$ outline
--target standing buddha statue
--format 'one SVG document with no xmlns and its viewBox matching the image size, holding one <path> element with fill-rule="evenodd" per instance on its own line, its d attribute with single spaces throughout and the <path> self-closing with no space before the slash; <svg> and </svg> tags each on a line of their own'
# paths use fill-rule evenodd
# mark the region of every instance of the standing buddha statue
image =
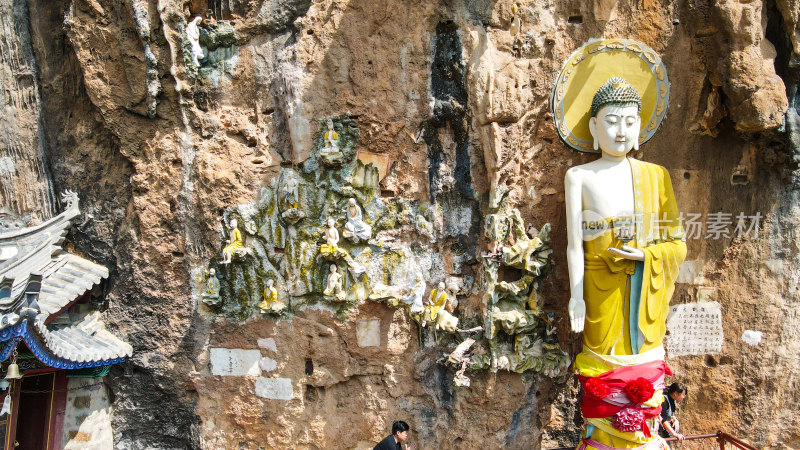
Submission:
<svg viewBox="0 0 800 450">
<path fill-rule="evenodd" d="M 662 342 L 666 329 L 666 319 L 679 268 L 686 255 L 684 236 L 669 175 L 666 168 L 629 157 L 630 150 L 638 150 L 640 140 L 642 99 L 636 88 L 622 77 L 609 77 L 597 90 L 592 99 L 588 124 L 593 149 L 601 152 L 600 159 L 568 169 L 565 179 L 568 243 L 567 254 L 571 291 L 568 314 L 573 332 L 583 332 L 583 350 L 576 358 L 574 368 L 583 388 L 582 413 L 586 421 L 586 433 L 580 449 L 665 449 L 667 444 L 656 434 L 665 376 L 671 373 L 664 360 L 665 354 Z"/>
</svg>

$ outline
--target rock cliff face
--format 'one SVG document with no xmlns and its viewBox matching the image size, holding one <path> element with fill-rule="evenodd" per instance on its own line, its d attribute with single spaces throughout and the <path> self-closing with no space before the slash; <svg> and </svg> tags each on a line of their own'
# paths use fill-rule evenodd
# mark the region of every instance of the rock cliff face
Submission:
<svg viewBox="0 0 800 450">
<path fill-rule="evenodd" d="M 5 1 L 0 4 L 0 14 L 2 18 L 2 51 L 0 55 L 0 78 L 3 88 L 0 93 L 0 100 L 6 108 L 0 123 L 4 131 L 0 156 L 0 198 L 2 202 L 3 228 L 20 226 L 16 218 L 37 223 L 54 215 L 55 199 L 53 195 L 51 177 L 46 165 L 45 144 L 42 133 L 42 109 L 38 77 L 37 63 L 34 57 L 27 17 L 28 11 L 25 2 Z"/>
<path fill-rule="evenodd" d="M 107 322 L 134 347 L 134 358 L 110 372 L 117 448 L 371 448 L 398 418 L 408 421 L 423 448 L 525 448 L 575 445 L 579 431 L 576 383 L 534 372 L 525 376 L 501 370 L 473 373 L 471 387 L 455 387 L 452 369 L 439 362 L 443 353 L 404 311 L 370 300 L 356 304 L 346 318 L 312 305 L 278 318 L 257 313 L 221 314 L 198 300 L 197 284 L 225 244 L 230 208 L 255 202 L 285 168 L 297 168 L 312 156 L 324 117 L 344 117 L 358 132 L 354 151 L 376 154 L 389 161 L 376 192 L 381 199 L 432 204 L 461 228 L 439 246 L 441 277 L 458 275 L 462 262 L 480 275 L 479 255 L 486 250 L 483 219 L 501 202 L 520 211 L 524 223 L 551 224 L 552 269 L 538 292 L 538 307 L 553 314 L 557 341 L 572 355 L 580 349 L 580 338 L 568 332 L 563 179 L 566 169 L 595 157 L 570 150 L 557 136 L 547 102 L 561 63 L 589 38 L 618 37 L 641 41 L 661 54 L 672 82 L 670 110 L 660 130 L 638 156 L 669 168 L 681 211 L 702 215 L 732 213 L 729 235 L 689 239 L 686 272 L 680 280 L 672 303 L 688 303 L 712 297 L 722 306 L 724 338 L 721 353 L 668 359 L 677 377 L 691 387 L 681 414 L 684 429 L 700 432 L 727 430 L 763 448 L 800 446 L 800 422 L 793 409 L 800 399 L 800 304 L 799 199 L 798 4 L 791 1 L 548 1 L 250 0 L 246 1 L 102 0 L 0 0 L 2 100 L 5 106 L 0 141 L 0 194 L 9 222 L 47 219 L 54 209 L 54 192 L 75 189 L 88 210 L 70 237 L 77 251 L 112 269 L 103 311 Z M 218 24 L 200 27 L 201 65 L 192 62 L 188 21 L 211 8 Z M 479 316 L 485 308 L 479 275 L 476 288 L 459 293 L 460 313 Z M 738 213 L 762 217 L 759 234 L 736 239 L 733 229 Z M 741 340 L 744 329 L 764 332 L 760 345 L 751 348 Z M 426 293 L 435 286 L 426 274 Z"/>
</svg>

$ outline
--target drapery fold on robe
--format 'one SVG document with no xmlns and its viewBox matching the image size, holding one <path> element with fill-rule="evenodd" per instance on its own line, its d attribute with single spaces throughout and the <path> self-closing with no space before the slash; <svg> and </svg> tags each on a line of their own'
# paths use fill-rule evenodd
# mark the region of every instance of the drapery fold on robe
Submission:
<svg viewBox="0 0 800 450">
<path fill-rule="evenodd" d="M 666 316 L 680 265 L 686 256 L 686 246 L 672 187 L 668 173 L 663 167 L 629 158 L 633 177 L 635 212 L 634 218 L 606 218 L 607 231 L 584 243 L 585 262 L 584 285 L 584 297 L 587 309 L 584 337 L 585 346 L 600 354 L 634 354 L 660 347 L 665 331 Z M 635 238 L 628 245 L 642 249 L 646 260 L 637 267 L 636 261 L 613 256 L 607 250 L 613 247 L 620 247 L 624 244 L 615 231 L 615 222 L 626 221 L 635 223 Z M 642 288 L 631 291 L 631 286 L 638 287 Z"/>
<path fill-rule="evenodd" d="M 685 235 L 679 218 L 679 214 L 669 174 L 664 167 L 629 158 L 633 176 L 636 211 L 643 219 L 641 225 L 637 222 L 637 244 L 645 253 L 644 269 L 642 282 L 639 320 L 639 328 L 644 338 L 639 351 L 645 351 L 662 345 L 666 329 L 666 320 L 669 309 L 669 302 L 674 291 L 674 284 L 686 255 Z"/>
</svg>

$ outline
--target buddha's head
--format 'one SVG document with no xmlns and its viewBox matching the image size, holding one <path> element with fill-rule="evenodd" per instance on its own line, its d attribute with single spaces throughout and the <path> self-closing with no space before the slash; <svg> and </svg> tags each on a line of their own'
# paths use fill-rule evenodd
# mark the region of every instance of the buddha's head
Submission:
<svg viewBox="0 0 800 450">
<path fill-rule="evenodd" d="M 212 268 L 210 269 L 209 270 L 209 278 L 214 277 L 215 275 L 215 270 L 216 269 Z"/>
<path fill-rule="evenodd" d="M 443 282 L 439 282 L 438 285 L 438 289 L 439 291 L 443 291 L 445 288 L 445 283 Z"/>
<path fill-rule="evenodd" d="M 232 229 L 236 229 L 238 226 L 238 221 L 236 219 L 232 219 L 230 223 L 231 230 Z"/>
<path fill-rule="evenodd" d="M 630 83 L 619 77 L 613 77 L 601 86 L 593 97 L 591 108 L 592 116 L 589 121 L 589 126 L 594 142 L 594 149 L 613 156 L 624 156 L 632 149 L 638 150 L 638 137 L 641 127 L 640 111 L 642 102 L 639 93 Z"/>
<path fill-rule="evenodd" d="M 337 272 L 337 266 L 333 264 L 330 267 L 330 273 L 333 274 Z"/>
<path fill-rule="evenodd" d="M 333 122 L 331 118 L 328 118 L 326 122 L 328 130 L 332 130 L 333 128 Z"/>
<path fill-rule="evenodd" d="M 335 223 L 334 220 L 335 219 L 329 218 L 327 220 L 327 224 L 328 228 L 333 228 Z"/>
<path fill-rule="evenodd" d="M 267 279 L 266 282 L 267 289 L 272 288 L 274 284 L 274 280 L 272 279 Z"/>
<path fill-rule="evenodd" d="M 351 208 L 352 207 L 356 206 L 356 200 L 354 198 L 350 198 L 348 202 L 348 204 Z"/>
</svg>

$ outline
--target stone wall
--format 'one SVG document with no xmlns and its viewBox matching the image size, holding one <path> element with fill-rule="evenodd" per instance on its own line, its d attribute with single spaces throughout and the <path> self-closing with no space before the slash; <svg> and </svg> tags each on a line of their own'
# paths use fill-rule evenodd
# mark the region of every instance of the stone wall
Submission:
<svg viewBox="0 0 800 450">
<path fill-rule="evenodd" d="M 298 309 L 287 319 L 220 317 L 193 299 L 197 273 L 220 254 L 224 233 L 221 221 L 226 209 L 253 202 L 280 170 L 309 158 L 321 118 L 345 115 L 359 131 L 357 149 L 386 156 L 390 162 L 379 195 L 435 204 L 468 232 L 445 247 L 485 251 L 480 226 L 493 201 L 488 188 L 496 186 L 527 223 L 552 224 L 553 269 L 539 292 L 542 309 L 554 313 L 558 342 L 575 355 L 581 341 L 568 330 L 563 179 L 566 169 L 594 157 L 570 150 L 558 139 L 547 104 L 554 79 L 567 55 L 591 38 L 620 37 L 641 41 L 661 53 L 672 83 L 670 109 L 659 131 L 637 156 L 668 167 L 680 209 L 705 216 L 718 212 L 763 216 L 759 236 L 689 239 L 687 269 L 672 302 L 694 303 L 709 291 L 720 305 L 724 340 L 720 353 L 670 358 L 676 376 L 691 386 L 682 414 L 685 429 L 704 433 L 725 429 L 763 448 L 798 446 L 800 425 L 793 409 L 798 400 L 798 270 L 797 151 L 797 4 L 787 1 L 661 1 L 657 0 L 533 1 L 512 1 L 264 0 L 234 2 L 233 37 L 206 40 L 209 61 L 196 68 L 187 57 L 185 28 L 196 2 L 141 0 L 28 0 L 27 11 L 40 100 L 45 160 L 33 162 L 49 168 L 55 192 L 75 189 L 88 209 L 69 237 L 77 251 L 112 269 L 103 308 L 107 323 L 134 345 L 135 356 L 108 376 L 114 403 L 113 429 L 117 448 L 364 448 L 386 434 L 392 421 L 402 417 L 412 425 L 412 438 L 431 448 L 574 446 L 578 430 L 575 382 L 497 372 L 474 375 L 470 389 L 455 389 L 452 370 L 435 362 L 443 356 L 419 337 L 416 324 L 403 312 L 372 301 L 359 303 L 345 321 L 323 308 Z M 359 320 L 380 320 L 378 346 L 359 346 Z M 464 314 L 481 312 L 481 295 L 459 297 Z M 213 349 L 239 349 L 248 364 L 234 375 L 232 354 Z M 764 331 L 762 342 L 753 348 L 740 339 L 745 330 Z M 15 174 L 34 187 L 33 175 Z"/>
<path fill-rule="evenodd" d="M 114 448 L 114 440 L 111 422 L 112 409 L 106 386 L 102 382 L 103 378 L 68 378 L 67 387 L 68 388 L 63 428 L 62 444 L 64 449 L 99 450 Z"/>
</svg>

